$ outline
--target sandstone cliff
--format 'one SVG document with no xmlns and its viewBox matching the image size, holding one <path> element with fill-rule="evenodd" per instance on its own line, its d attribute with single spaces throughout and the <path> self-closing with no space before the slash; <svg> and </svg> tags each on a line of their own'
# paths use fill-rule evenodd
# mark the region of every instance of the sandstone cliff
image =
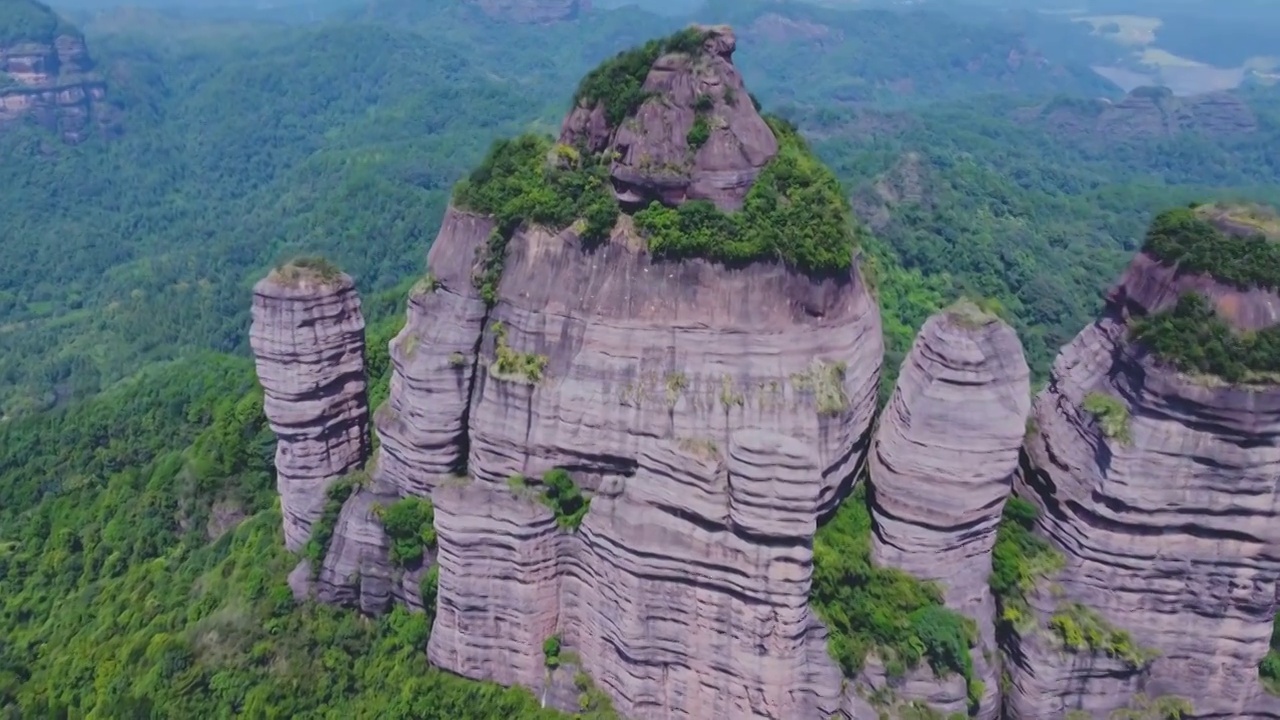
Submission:
<svg viewBox="0 0 1280 720">
<path fill-rule="evenodd" d="M 1099 717 L 1133 702 L 1138 691 L 1149 697 L 1182 696 L 1195 708 L 1182 717 L 1280 717 L 1280 702 L 1263 691 L 1257 672 L 1271 638 L 1280 568 L 1277 479 L 1280 474 L 1280 389 L 1265 380 L 1235 385 L 1215 377 L 1182 373 L 1131 336 L 1134 321 L 1172 308 L 1184 292 L 1193 291 L 1209 298 L 1218 316 L 1236 330 L 1274 328 L 1280 294 L 1163 258 L 1149 250 L 1137 258 L 1110 294 L 1104 314 L 1064 349 L 1032 414 L 1036 429 L 1027 443 L 1029 463 L 1017 491 L 1040 508 L 1039 530 L 1063 553 L 1066 567 L 1046 580 L 1030 599 L 1035 626 L 1011 637 L 1011 712 L 1018 717 L 1056 717 L 1075 708 Z M 1116 634 L 1106 646 L 1069 652 L 1045 625 L 1071 605 L 1088 608 L 1106 625 L 1129 634 L 1132 652 L 1119 651 Z M 1225 236 L 1213 239 L 1215 256 L 1230 256 L 1232 240 Z"/>
<path fill-rule="evenodd" d="M 591 10 L 591 0 L 467 0 L 491 18 L 509 22 L 533 24 L 542 24 L 575 19 Z"/>
<path fill-rule="evenodd" d="M 101 104 L 106 94 L 106 83 L 95 70 L 82 36 L 59 19 L 47 6 L 27 0 L 16 0 L 17 7 L 5 11 L 23 18 L 20 27 L 6 28 L 0 25 L 0 127 L 28 118 L 49 130 L 58 133 L 66 142 L 77 143 L 86 140 L 100 121 Z"/>
<path fill-rule="evenodd" d="M 980 643 L 973 653 L 976 671 L 986 690 L 977 716 L 992 719 L 999 713 L 998 668 L 987 659 L 995 654 L 995 604 L 988 586 L 995 532 L 1017 463 L 1030 405 L 1029 370 L 1016 335 L 1010 327 L 966 300 L 926 321 L 904 363 L 893 395 L 880 420 L 870 455 L 871 504 L 874 527 L 872 556 L 878 564 L 900 568 L 919 578 L 940 582 L 947 605 L 978 621 Z"/>
<path fill-rule="evenodd" d="M 265 391 L 265 412 L 278 440 L 276 463 L 287 548 L 299 551 L 309 538 L 312 526 L 324 510 L 327 488 L 336 480 L 363 467 L 370 451 L 370 442 L 364 369 L 364 322 L 351 278 L 319 262 L 301 262 L 280 267 L 254 287 L 250 337 L 259 379 Z"/>
</svg>

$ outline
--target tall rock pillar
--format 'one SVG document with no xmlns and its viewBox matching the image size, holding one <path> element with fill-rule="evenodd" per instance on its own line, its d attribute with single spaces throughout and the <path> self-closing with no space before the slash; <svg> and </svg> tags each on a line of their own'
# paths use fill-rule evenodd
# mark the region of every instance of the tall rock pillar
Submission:
<svg viewBox="0 0 1280 720">
<path fill-rule="evenodd" d="M 1029 369 L 1014 329 L 965 300 L 926 321 L 903 365 L 893 395 L 880 420 L 869 459 L 872 489 L 873 557 L 877 563 L 899 568 L 919 578 L 941 583 L 947 605 L 978 621 L 981 652 L 975 653 L 975 668 L 985 687 L 979 717 L 995 717 L 998 711 L 997 670 L 984 658 L 995 649 L 995 604 L 988 586 L 997 527 L 1017 464 L 1030 404 Z"/>
<path fill-rule="evenodd" d="M 361 468 L 371 452 L 364 361 L 365 327 L 360 300 L 350 277 L 323 261 L 300 260 L 275 269 L 254 287 L 250 339 L 259 380 L 265 391 L 265 412 L 278 441 L 275 460 L 287 548 L 300 551 L 310 537 L 311 527 L 324 510 L 328 487 L 338 478 Z"/>
</svg>

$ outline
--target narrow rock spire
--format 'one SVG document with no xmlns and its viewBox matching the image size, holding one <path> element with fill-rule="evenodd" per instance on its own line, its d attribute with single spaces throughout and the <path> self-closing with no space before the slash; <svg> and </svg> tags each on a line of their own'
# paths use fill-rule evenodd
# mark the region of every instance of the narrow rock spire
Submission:
<svg viewBox="0 0 1280 720">
<path fill-rule="evenodd" d="M 370 444 L 364 360 L 365 340 L 360 300 L 350 277 L 322 260 L 300 260 L 275 269 L 254 287 L 250 338 L 259 380 L 265 391 L 265 412 L 278 440 L 276 464 L 286 543 L 291 552 L 300 550 L 308 541 L 312 526 L 324 510 L 327 488 L 337 479 L 362 467 L 370 453 Z"/>
</svg>

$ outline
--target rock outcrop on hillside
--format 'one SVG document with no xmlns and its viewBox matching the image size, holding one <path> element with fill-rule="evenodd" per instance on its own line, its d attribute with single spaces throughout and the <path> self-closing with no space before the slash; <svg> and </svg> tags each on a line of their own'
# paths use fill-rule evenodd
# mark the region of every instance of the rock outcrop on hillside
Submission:
<svg viewBox="0 0 1280 720">
<path fill-rule="evenodd" d="M 1258 119 L 1245 100 L 1234 92 L 1218 92 L 1179 98 L 1166 88 L 1143 87 L 1134 90 L 1116 103 L 1105 99 L 1087 100 L 1058 100 L 1041 107 L 1020 111 L 1019 117 L 1038 124 L 1054 135 L 1075 137 L 1110 143 L 1138 139 L 1166 138 L 1188 133 L 1217 137 L 1252 133 L 1258 130 Z"/>
<path fill-rule="evenodd" d="M 477 7 L 490 17 L 501 21 L 530 24 L 543 24 L 575 19 L 591 10 L 591 0 L 467 0 L 473 5 Z"/>
<path fill-rule="evenodd" d="M 1273 326 L 1280 295 L 1270 290 L 1241 288 L 1211 276 L 1174 267 L 1144 252 L 1110 293 L 1105 313 L 1065 348 L 1055 363 L 1049 385 L 1034 404 L 1033 420 L 1038 429 L 1026 444 L 1029 463 L 1017 491 L 1040 508 L 1039 530 L 1065 555 L 1065 566 L 1030 598 L 1037 626 L 1012 639 L 1009 708 L 1016 717 L 1056 717 L 1075 708 L 1100 717 L 1132 702 L 1139 691 L 1147 697 L 1182 696 L 1195 710 L 1184 717 L 1280 717 L 1280 702 L 1263 691 L 1257 669 L 1268 650 L 1276 608 L 1277 578 L 1280 574 L 1280 531 L 1277 480 L 1280 475 L 1280 387 L 1273 384 L 1236 385 L 1177 372 L 1128 336 L 1130 319 L 1171 308 L 1183 292 L 1194 291 L 1209 297 L 1222 318 L 1239 330 Z M 1069 602 L 1087 606 L 1116 629 L 1128 632 L 1134 644 L 1152 652 L 1129 664 L 1101 652 L 1066 652 L 1044 625 Z M 1087 409 L 1101 399 L 1118 406 L 1108 424 Z"/>
<path fill-rule="evenodd" d="M 614 152 L 611 173 L 617 198 L 626 206 L 642 207 L 657 199 L 671 206 L 689 200 L 708 200 L 725 210 L 738 209 L 764 165 L 778 153 L 778 141 L 757 111 L 732 60 L 737 38 L 727 26 L 699 27 L 705 35 L 700 53 L 670 52 L 656 59 L 642 86 L 649 96 L 634 114 L 615 126 L 610 123 L 604 103 L 581 101 L 563 122 L 560 141 L 567 145 L 584 147 L 595 153 Z M 690 146 L 690 132 L 699 121 L 705 123 L 709 133 L 701 146 Z"/>
<path fill-rule="evenodd" d="M 872 557 L 878 564 L 902 569 L 921 579 L 939 582 L 947 605 L 978 622 L 980 641 L 973 654 L 977 673 L 987 689 L 977 717 L 993 718 L 999 713 L 998 668 L 986 659 L 995 653 L 995 604 L 988 585 L 996 530 L 1016 470 L 1030 404 L 1030 373 L 1014 329 L 966 301 L 930 318 L 921 329 L 903 365 L 894 393 L 880 419 L 869 457 L 873 524 Z"/>
<path fill-rule="evenodd" d="M 296 552 L 306 544 L 313 524 L 322 514 L 328 488 L 335 480 L 362 468 L 371 452 L 364 367 L 365 327 L 358 295 L 349 276 L 292 264 L 275 270 L 254 287 L 250 338 L 260 383 L 265 391 L 264 410 L 278 441 L 275 463 L 287 548 Z"/>
<path fill-rule="evenodd" d="M 101 104 L 106 94 L 106 82 L 95 70 L 82 35 L 64 24 L 46 6 L 26 0 L 14 0 L 24 8 L 11 11 L 33 14 L 46 22 L 31 24 L 32 29 L 40 28 L 40 32 L 31 36 L 26 33 L 11 33 L 0 27 L 0 47 L 0 127 L 28 118 L 73 144 L 87 139 L 100 121 Z"/>
</svg>

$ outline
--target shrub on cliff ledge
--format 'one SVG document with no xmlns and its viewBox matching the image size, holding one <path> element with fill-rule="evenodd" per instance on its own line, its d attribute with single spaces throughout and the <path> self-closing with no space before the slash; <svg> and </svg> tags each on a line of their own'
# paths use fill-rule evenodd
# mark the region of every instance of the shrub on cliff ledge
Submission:
<svg viewBox="0 0 1280 720">
<path fill-rule="evenodd" d="M 897 569 L 875 567 L 871 559 L 871 519 L 864 481 L 817 533 L 814 543 L 814 569 L 811 593 L 812 606 L 829 628 L 829 651 L 847 676 L 860 670 L 867 655 L 874 652 L 883 660 L 890 675 L 900 675 L 924 659 L 939 675 L 954 671 L 967 679 L 971 704 L 977 702 L 983 690 L 974 676 L 969 649 L 976 641 L 977 633 L 974 621 L 945 607 L 940 589 Z"/>
<path fill-rule="evenodd" d="M 598 103 L 603 104 L 609 126 L 616 127 L 627 117 L 635 113 L 650 95 L 642 88 L 653 64 L 664 54 L 679 52 L 691 54 L 700 51 L 707 34 L 695 28 L 686 28 L 666 38 L 651 40 L 643 45 L 621 52 L 600 64 L 583 78 L 574 96 L 574 104 L 592 108 Z"/>
<path fill-rule="evenodd" d="M 1001 608 L 1001 624 L 1015 630 L 1025 626 L 1030 617 L 1025 596 L 1034 589 L 1040 578 L 1063 567 L 1064 558 L 1046 541 L 1032 532 L 1039 512 L 1034 505 L 1022 498 L 1010 497 L 1005 506 L 993 553 L 993 568 L 988 582 Z"/>
<path fill-rule="evenodd" d="M 434 526 L 434 509 L 430 500 L 425 498 L 407 497 L 380 509 L 376 512 L 391 543 L 389 554 L 391 562 L 398 567 L 417 567 L 421 562 L 424 551 L 435 547 L 437 538 Z"/>
<path fill-rule="evenodd" d="M 647 236 L 650 251 L 657 256 L 674 259 L 700 257 L 729 264 L 743 264 L 760 260 L 780 260 L 804 272 L 814 274 L 838 273 L 850 269 L 856 238 L 847 203 L 835 175 L 815 156 L 794 127 L 782 119 L 766 118 L 779 142 L 779 154 L 765 166 L 747 195 L 741 213 L 724 213 L 707 201 L 687 202 L 673 209 L 656 202 L 635 215 L 636 227 Z"/>
<path fill-rule="evenodd" d="M 1093 392 L 1086 396 L 1083 403 L 1083 409 L 1094 416 L 1106 437 L 1121 443 L 1127 443 L 1131 441 L 1129 426 L 1130 417 L 1128 407 L 1119 398 L 1100 392 Z"/>
<path fill-rule="evenodd" d="M 1261 232 L 1251 237 L 1238 237 L 1221 231 L 1191 208 L 1179 208 L 1161 213 L 1153 220 L 1142 249 L 1166 263 L 1177 263 L 1181 269 L 1191 272 L 1209 274 L 1221 281 L 1243 288 L 1261 287 L 1275 289 L 1280 288 L 1280 244 L 1265 237 Z"/>
<path fill-rule="evenodd" d="M 1237 333 L 1218 315 L 1209 301 L 1197 294 L 1190 293 L 1181 297 L 1175 307 L 1167 311 L 1136 319 L 1131 325 L 1131 337 L 1148 347 L 1157 357 L 1186 373 L 1215 376 L 1230 383 L 1253 382 L 1275 382 L 1280 371 L 1280 327 L 1268 328 L 1257 332 Z"/>
</svg>

